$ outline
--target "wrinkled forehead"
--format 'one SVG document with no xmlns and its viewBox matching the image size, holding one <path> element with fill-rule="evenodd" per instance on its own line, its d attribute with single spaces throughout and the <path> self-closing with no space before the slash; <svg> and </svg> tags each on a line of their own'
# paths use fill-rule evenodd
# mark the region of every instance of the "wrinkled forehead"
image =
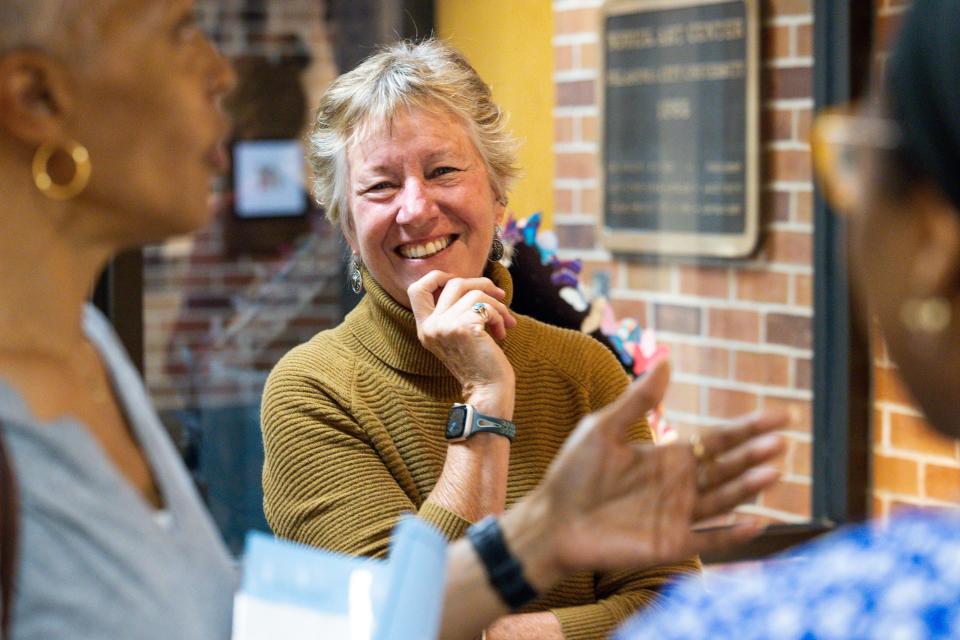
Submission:
<svg viewBox="0 0 960 640">
<path fill-rule="evenodd" d="M 425 116 L 452 128 L 459 128 L 465 131 L 469 128 L 466 122 L 447 107 L 436 101 L 411 102 L 413 101 L 391 105 L 377 109 L 372 109 L 359 117 L 353 127 L 348 140 L 348 147 L 363 143 L 372 138 L 392 137 L 395 125 L 400 120 L 416 116 Z"/>
<path fill-rule="evenodd" d="M 401 104 L 388 111 L 369 112 L 355 124 L 347 140 L 346 149 L 348 158 L 354 160 L 362 156 L 369 156 L 385 150 L 377 146 L 383 140 L 393 140 L 397 123 L 405 118 L 424 116 L 446 132 L 440 142 L 440 147 L 459 146 L 464 141 L 474 153 L 478 152 L 477 141 L 472 129 L 466 121 L 447 107 L 435 101 L 419 104 Z"/>
</svg>

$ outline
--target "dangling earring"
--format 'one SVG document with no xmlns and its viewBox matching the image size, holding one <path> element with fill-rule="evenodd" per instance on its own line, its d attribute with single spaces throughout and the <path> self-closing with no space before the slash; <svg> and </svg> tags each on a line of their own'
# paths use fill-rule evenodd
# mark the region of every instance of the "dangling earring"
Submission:
<svg viewBox="0 0 960 640">
<path fill-rule="evenodd" d="M 937 296 L 909 298 L 900 308 L 900 319 L 903 325 L 912 333 L 933 336 L 941 333 L 952 323 L 952 309 L 949 301 L 945 298 Z"/>
<path fill-rule="evenodd" d="M 353 253 L 351 257 L 350 276 L 350 283 L 351 289 L 355 294 L 359 295 L 363 289 L 363 280 L 360 268 L 362 264 L 359 254 Z"/>
<path fill-rule="evenodd" d="M 37 150 L 33 158 L 32 171 L 35 184 L 41 193 L 53 200 L 64 201 L 72 199 L 81 193 L 87 187 L 92 169 L 92 165 L 88 150 L 82 145 L 73 141 L 68 141 L 61 146 L 50 143 L 44 143 Z M 50 174 L 48 165 L 50 160 L 56 152 L 62 150 L 75 164 L 73 176 L 67 184 L 58 184 L 54 182 Z"/>
<path fill-rule="evenodd" d="M 489 262 L 498 262 L 503 258 L 504 252 L 504 247 L 500 236 L 501 232 L 501 228 L 499 225 L 495 225 L 495 230 L 491 248 L 488 258 Z"/>
</svg>

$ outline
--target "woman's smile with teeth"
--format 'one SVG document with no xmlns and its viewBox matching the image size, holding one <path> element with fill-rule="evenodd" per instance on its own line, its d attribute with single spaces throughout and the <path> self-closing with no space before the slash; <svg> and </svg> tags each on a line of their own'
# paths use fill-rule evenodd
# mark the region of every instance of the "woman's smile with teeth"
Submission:
<svg viewBox="0 0 960 640">
<path fill-rule="evenodd" d="M 424 243 L 413 243 L 401 245 L 397 250 L 404 258 L 422 258 L 429 257 L 445 249 L 451 242 L 456 237 L 451 235 L 434 239 Z"/>
</svg>

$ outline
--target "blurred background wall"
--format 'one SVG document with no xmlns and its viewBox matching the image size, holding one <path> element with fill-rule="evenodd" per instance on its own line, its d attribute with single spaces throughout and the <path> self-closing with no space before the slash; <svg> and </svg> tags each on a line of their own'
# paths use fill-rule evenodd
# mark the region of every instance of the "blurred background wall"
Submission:
<svg viewBox="0 0 960 640">
<path fill-rule="evenodd" d="M 761 146 L 764 170 L 761 199 L 761 239 L 752 257 L 734 260 L 639 257 L 613 254 L 600 246 L 596 226 L 600 216 L 599 143 L 602 135 L 599 90 L 602 0 L 437 0 L 433 3 L 330 0 L 200 0 L 200 21 L 239 68 L 244 98 L 233 101 L 240 135 L 300 138 L 322 91 L 337 74 L 353 66 L 379 42 L 434 32 L 461 48 L 490 85 L 523 144 L 520 157 L 524 174 L 511 195 L 510 208 L 519 219 L 540 211 L 557 238 L 560 258 L 583 260 L 582 281 L 589 290 L 603 273 L 616 316 L 635 319 L 672 350 L 675 375 L 666 404 L 667 417 L 680 433 L 725 422 L 745 412 L 772 407 L 792 411 L 788 453 L 780 462 L 784 481 L 744 511 L 773 522 L 801 522 L 810 514 L 812 392 L 813 190 L 808 136 L 813 115 L 813 0 L 762 0 Z M 353 296 L 344 297 L 343 244 L 315 207 L 298 220 L 246 223 L 230 214 L 230 183 L 219 184 L 214 222 L 200 233 L 146 249 L 144 256 L 145 371 L 150 392 L 210 496 L 221 526 L 234 532 L 263 524 L 259 508 L 259 397 L 266 374 L 287 350 L 340 321 Z M 960 454 L 957 443 L 933 435 L 902 388 L 878 338 L 875 342 L 874 511 L 880 516 L 903 504 L 944 505 L 960 500 Z M 907 4 L 900 0 L 876 0 L 878 40 L 887 42 Z"/>
</svg>

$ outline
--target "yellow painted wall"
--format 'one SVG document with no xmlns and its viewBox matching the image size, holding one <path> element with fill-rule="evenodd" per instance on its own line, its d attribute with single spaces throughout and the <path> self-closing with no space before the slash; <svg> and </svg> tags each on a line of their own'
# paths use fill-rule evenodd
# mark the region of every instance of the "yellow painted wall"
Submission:
<svg viewBox="0 0 960 640">
<path fill-rule="evenodd" d="M 554 95 L 552 38 L 553 32 L 553 14 L 550 0 L 435 0 L 438 34 L 463 52 L 492 89 L 495 100 L 510 116 L 511 130 L 521 141 L 519 159 L 523 174 L 516 183 L 510 196 L 510 208 L 519 217 L 525 217 L 538 210 L 544 212 L 545 222 L 552 227 L 554 162 L 553 143 L 553 115 Z"/>
</svg>

